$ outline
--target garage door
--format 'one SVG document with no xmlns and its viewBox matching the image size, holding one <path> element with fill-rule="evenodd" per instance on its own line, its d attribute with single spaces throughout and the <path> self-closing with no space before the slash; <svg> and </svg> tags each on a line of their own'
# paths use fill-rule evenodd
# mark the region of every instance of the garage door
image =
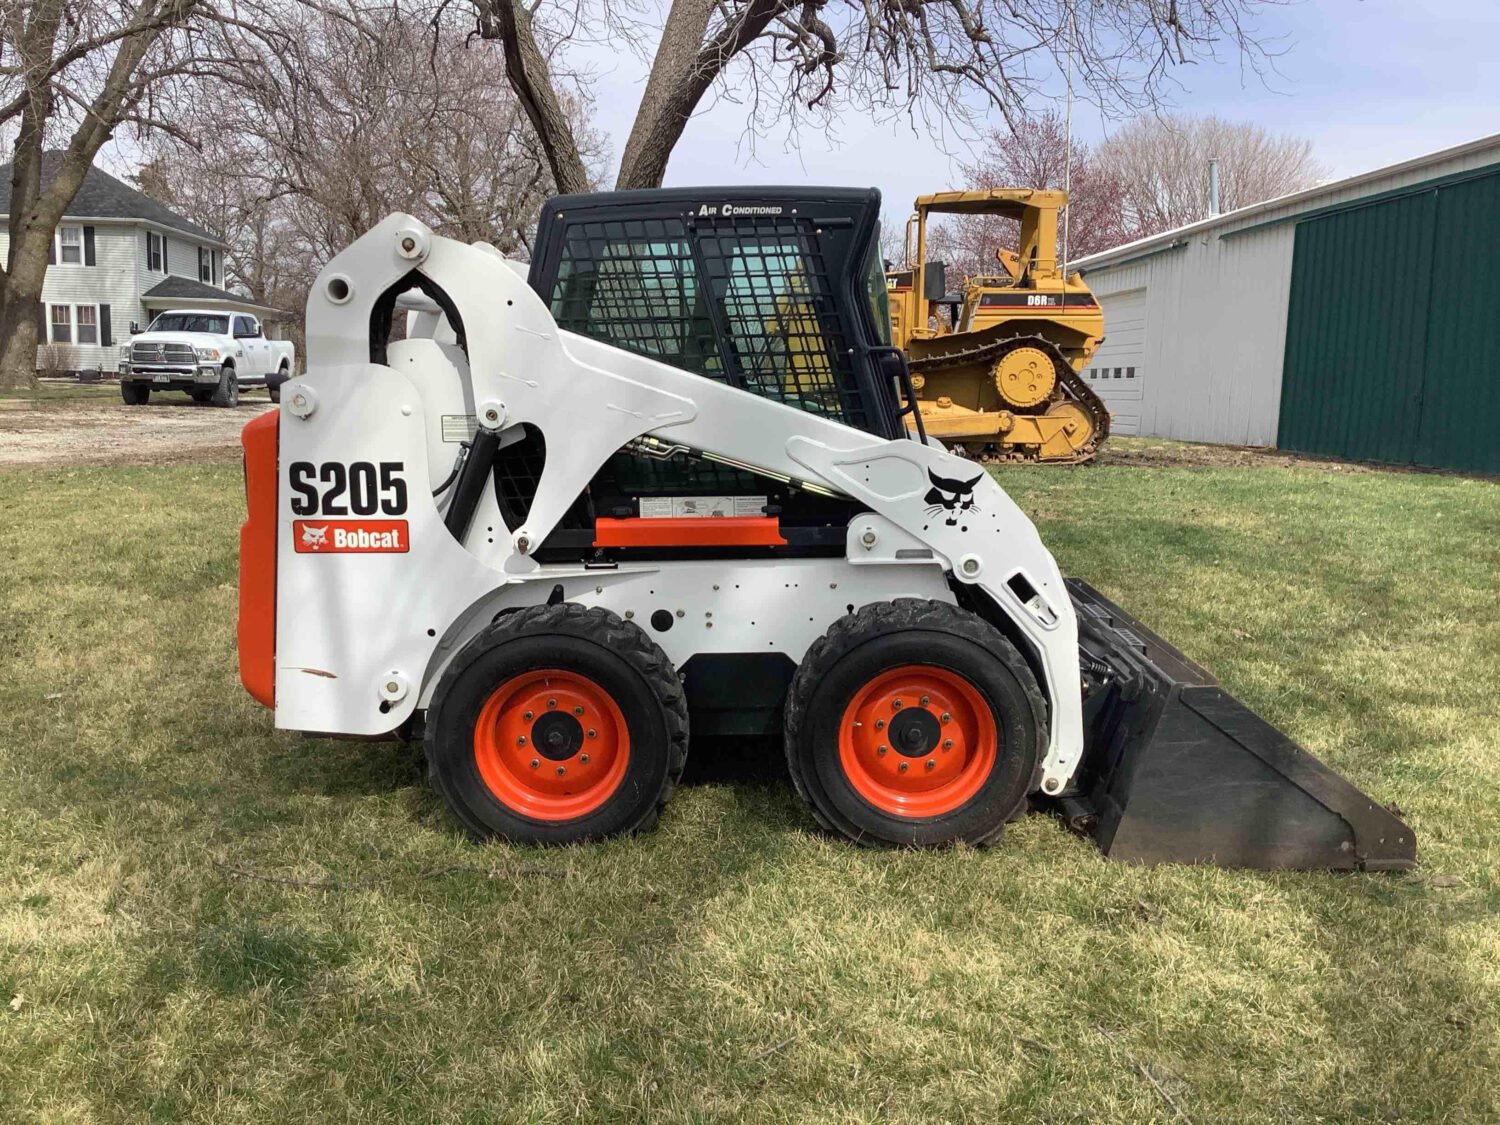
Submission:
<svg viewBox="0 0 1500 1125">
<path fill-rule="evenodd" d="M 1500 257 L 1490 251 L 1500 242 L 1500 175 L 1485 174 L 1300 222 L 1296 230 L 1278 443 L 1284 449 L 1370 460 L 1492 473 L 1500 471 L 1500 383 L 1487 362 L 1500 346 Z"/>
<path fill-rule="evenodd" d="M 1090 386 L 1100 397 L 1112 414 L 1111 433 L 1136 434 L 1140 433 L 1144 384 L 1146 375 L 1143 363 L 1146 314 L 1146 290 L 1142 289 L 1100 298 L 1105 320 L 1105 340 L 1083 373 Z"/>
</svg>

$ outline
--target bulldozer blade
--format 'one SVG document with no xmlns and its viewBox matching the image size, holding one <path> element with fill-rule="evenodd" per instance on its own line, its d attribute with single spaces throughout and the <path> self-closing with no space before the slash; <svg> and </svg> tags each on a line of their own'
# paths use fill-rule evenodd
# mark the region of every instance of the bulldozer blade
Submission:
<svg viewBox="0 0 1500 1125">
<path fill-rule="evenodd" d="M 1067 580 L 1078 618 L 1081 656 L 1087 688 L 1085 753 L 1076 791 L 1057 802 L 1070 825 L 1090 833 L 1108 859 L 1137 863 L 1195 863 L 1254 869 L 1408 870 L 1416 863 L 1415 833 L 1399 816 L 1370 798 L 1221 688 L 1214 677 L 1081 580 Z"/>
</svg>

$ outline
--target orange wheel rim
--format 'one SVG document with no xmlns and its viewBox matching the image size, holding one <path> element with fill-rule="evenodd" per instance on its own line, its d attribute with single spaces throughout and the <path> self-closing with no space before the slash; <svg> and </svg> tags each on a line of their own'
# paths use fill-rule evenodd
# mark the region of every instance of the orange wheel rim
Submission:
<svg viewBox="0 0 1500 1125">
<path fill-rule="evenodd" d="M 978 794 L 993 768 L 999 753 L 999 734 L 995 716 L 975 686 L 957 672 L 930 666 L 912 665 L 889 670 L 860 688 L 843 712 L 839 728 L 839 758 L 844 774 L 857 793 L 878 810 L 899 817 L 916 819 L 947 815 Z"/>
<path fill-rule="evenodd" d="M 619 788 L 629 762 L 630 742 L 624 716 L 610 694 L 589 678 L 566 670 L 542 669 L 515 676 L 497 687 L 483 705 L 475 725 L 474 750 L 479 776 L 496 799 L 518 814 L 540 821 L 565 821 L 584 816 L 602 807 Z"/>
</svg>

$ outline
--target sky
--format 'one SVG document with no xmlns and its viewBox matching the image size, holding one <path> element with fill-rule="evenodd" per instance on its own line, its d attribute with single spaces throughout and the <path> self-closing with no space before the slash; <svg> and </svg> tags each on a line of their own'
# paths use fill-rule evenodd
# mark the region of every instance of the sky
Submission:
<svg viewBox="0 0 1500 1125">
<path fill-rule="evenodd" d="M 1500 0 L 1446 0 L 1441 4 L 1415 4 L 1408 0 L 1295 0 L 1287 5 L 1264 9 L 1258 19 L 1263 35 L 1281 53 L 1266 79 L 1242 71 L 1237 55 L 1175 69 L 1171 101 L 1177 110 L 1253 122 L 1270 130 L 1307 137 L 1335 180 L 1500 132 L 1500 92 L 1494 46 L 1500 39 Z M 850 114 L 839 122 L 834 146 L 820 133 L 802 136 L 799 152 L 774 139 L 760 143 L 752 156 L 741 146 L 744 118 L 736 106 L 723 105 L 694 118 L 673 154 L 665 181 L 669 185 L 804 183 L 880 187 L 891 211 L 923 192 L 965 187 L 959 165 L 968 156 L 959 137 L 940 138 L 907 122 L 881 124 Z M 610 136 L 616 159 L 629 132 L 646 68 L 630 56 L 599 52 L 591 59 L 598 126 Z M 1103 119 L 1097 108 L 1074 102 L 1074 134 L 1087 141 L 1103 140 L 1118 123 Z"/>
</svg>

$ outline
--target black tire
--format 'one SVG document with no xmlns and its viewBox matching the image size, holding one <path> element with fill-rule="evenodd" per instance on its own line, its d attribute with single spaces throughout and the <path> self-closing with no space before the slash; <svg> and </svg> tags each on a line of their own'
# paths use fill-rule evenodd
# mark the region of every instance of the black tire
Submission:
<svg viewBox="0 0 1500 1125">
<path fill-rule="evenodd" d="M 279 404 L 281 400 L 281 388 L 284 382 L 290 377 L 288 368 L 286 364 L 282 364 L 278 370 L 277 381 L 268 385 L 268 393 L 271 402 Z"/>
<path fill-rule="evenodd" d="M 150 387 L 139 383 L 121 383 L 121 393 L 123 402 L 127 405 L 146 405 L 150 396 Z"/>
<path fill-rule="evenodd" d="M 565 603 L 526 608 L 507 615 L 480 633 L 459 652 L 437 684 L 427 715 L 425 745 L 431 781 L 468 833 L 480 839 L 498 836 L 520 843 L 564 844 L 642 831 L 651 828 L 682 777 L 688 746 L 688 713 L 680 679 L 666 655 L 639 627 L 602 608 Z M 479 759 L 486 737 L 478 725 L 499 688 L 540 669 L 556 669 L 589 681 L 616 706 L 629 740 L 618 783 L 598 789 L 600 804 L 577 816 L 530 816 L 484 780 Z M 535 751 L 545 771 L 558 771 L 588 759 L 584 753 L 592 743 L 581 742 L 552 751 Z M 529 728 L 533 749 L 540 744 L 542 721 L 568 715 L 565 710 L 544 714 Z M 526 784 L 524 767 L 513 772 Z"/>
<path fill-rule="evenodd" d="M 1008 820 L 1024 808 L 1047 738 L 1046 702 L 1027 663 L 1000 631 L 977 615 L 942 602 L 914 598 L 872 604 L 840 619 L 810 647 L 791 684 L 785 714 L 785 750 L 793 783 L 822 826 L 861 843 L 894 846 L 941 846 L 959 841 L 978 846 L 998 840 Z M 988 766 L 977 752 L 961 766 L 963 783 L 978 787 L 961 803 L 936 815 L 899 815 L 868 800 L 843 764 L 839 737 L 846 710 L 884 676 L 909 668 L 932 668 L 979 706 L 975 716 L 992 715 L 995 753 Z M 920 771 L 942 755 L 933 749 L 947 732 L 927 708 L 905 706 L 922 730 L 915 749 L 897 748 L 895 719 L 887 727 L 890 746 L 881 746 L 879 762 Z M 970 754 L 969 743 L 964 741 L 959 754 Z M 936 743 L 924 732 L 935 729 Z M 956 779 L 953 793 L 963 791 Z"/>
<path fill-rule="evenodd" d="M 218 384 L 213 391 L 211 400 L 214 406 L 232 408 L 237 406 L 239 399 L 239 386 L 234 367 L 226 364 L 222 369 Z"/>
</svg>

